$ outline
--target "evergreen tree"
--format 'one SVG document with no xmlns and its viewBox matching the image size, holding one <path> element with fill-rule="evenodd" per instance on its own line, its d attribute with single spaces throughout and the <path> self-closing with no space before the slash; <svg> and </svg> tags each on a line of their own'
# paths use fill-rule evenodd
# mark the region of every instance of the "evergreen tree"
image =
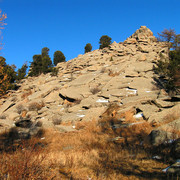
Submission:
<svg viewBox="0 0 180 180">
<path fill-rule="evenodd" d="M 157 63 L 157 67 L 155 68 L 155 72 L 159 74 L 165 88 L 169 93 L 171 96 L 175 94 L 180 94 L 180 34 L 176 35 L 175 30 L 173 29 L 166 29 L 160 33 L 158 33 L 161 39 L 159 40 L 165 41 L 169 43 L 169 56 L 170 57 L 166 58 L 161 54 L 161 58 L 160 59 Z"/>
<path fill-rule="evenodd" d="M 45 48 L 42 48 L 41 55 L 34 55 L 33 57 L 33 61 L 31 63 L 29 72 L 29 76 L 37 76 L 43 73 L 45 74 L 51 71 L 52 67 L 53 67 L 51 59 L 49 56 L 49 49 L 47 47 L 43 47 Z"/>
<path fill-rule="evenodd" d="M 49 49 L 46 47 L 45 46 L 42 50 L 41 56 L 42 60 L 42 72 L 45 74 L 51 71 L 52 66 L 53 67 L 51 59 L 49 56 Z"/>
<path fill-rule="evenodd" d="M 109 47 L 110 43 L 111 45 L 111 40 L 112 40 L 109 36 L 105 35 L 103 35 L 100 39 L 99 43 L 100 45 L 99 49 L 102 49 L 106 47 Z"/>
<path fill-rule="evenodd" d="M 161 58 L 157 63 L 157 68 L 155 68 L 155 72 L 159 74 L 165 88 L 170 95 L 179 94 L 180 92 L 180 50 L 174 50 L 169 52 L 169 58 L 167 59 L 165 59 L 162 55 Z"/>
<path fill-rule="evenodd" d="M 92 45 L 89 43 L 87 43 L 84 49 L 85 49 L 85 53 L 90 52 L 92 49 Z"/>
<path fill-rule="evenodd" d="M 4 95 L 7 91 L 14 88 L 15 87 L 14 83 L 16 78 L 16 74 L 15 69 L 16 68 L 13 64 L 12 66 L 6 64 L 6 59 L 2 57 L 0 57 L 0 96 Z"/>
<path fill-rule="evenodd" d="M 27 69 L 28 68 L 27 63 L 24 63 L 20 69 L 18 69 L 17 74 L 17 79 L 18 81 L 25 78 Z"/>
<path fill-rule="evenodd" d="M 65 62 L 65 58 L 66 59 L 64 55 L 61 51 L 56 51 L 54 54 L 53 62 L 55 66 L 59 63 L 61 62 Z"/>
<path fill-rule="evenodd" d="M 41 55 L 34 55 L 33 57 L 33 61 L 31 63 L 29 72 L 29 76 L 37 76 L 41 74 L 42 72 L 42 59 Z"/>
</svg>

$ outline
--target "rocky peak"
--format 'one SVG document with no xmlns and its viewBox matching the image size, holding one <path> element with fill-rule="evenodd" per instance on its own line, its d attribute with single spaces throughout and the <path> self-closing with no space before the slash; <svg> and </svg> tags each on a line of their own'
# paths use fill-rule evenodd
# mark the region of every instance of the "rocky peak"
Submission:
<svg viewBox="0 0 180 180">
<path fill-rule="evenodd" d="M 140 29 L 136 30 L 135 33 L 130 36 L 125 42 L 129 43 L 142 42 L 150 43 L 151 42 L 156 42 L 157 40 L 155 36 L 153 36 L 153 32 L 148 28 L 145 26 L 141 26 Z"/>
<path fill-rule="evenodd" d="M 0 132 L 15 126 L 18 128 L 20 138 L 24 131 L 24 138 L 29 137 L 36 133 L 39 128 L 38 122 L 45 128 L 54 128 L 61 132 L 75 131 L 74 125 L 80 121 L 85 122 L 93 120 L 98 120 L 111 104 L 115 104 L 121 108 L 117 113 L 117 119 L 127 111 L 131 109 L 135 118 L 134 123 L 139 123 L 139 117 L 143 122 L 148 121 L 149 123 L 158 124 L 162 122 L 169 113 L 179 112 L 180 105 L 176 105 L 177 102 L 172 102 L 168 98 L 166 92 L 159 89 L 156 85 L 155 74 L 153 68 L 159 59 L 161 53 L 165 58 L 168 54 L 168 46 L 163 42 L 158 42 L 151 31 L 146 26 L 141 26 L 136 32 L 123 43 L 119 43 L 113 42 L 110 47 L 92 51 L 79 56 L 67 62 L 59 63 L 56 67 L 58 70 L 58 75 L 54 77 L 49 74 L 43 75 L 36 77 L 28 77 L 19 84 L 20 88 L 16 91 L 9 93 L 8 97 L 0 100 Z M 180 129 L 180 122 L 177 127 Z M 174 127 L 173 123 L 170 127 Z"/>
</svg>

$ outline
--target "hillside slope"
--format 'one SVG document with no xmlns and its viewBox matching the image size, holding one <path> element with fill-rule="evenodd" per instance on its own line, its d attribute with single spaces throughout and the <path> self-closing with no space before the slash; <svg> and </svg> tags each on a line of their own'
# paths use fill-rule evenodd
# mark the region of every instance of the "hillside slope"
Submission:
<svg viewBox="0 0 180 180">
<path fill-rule="evenodd" d="M 113 42 L 110 47 L 90 52 L 64 63 L 60 63 L 56 66 L 59 70 L 57 77 L 52 77 L 48 74 L 37 77 L 29 77 L 21 82 L 19 90 L 10 92 L 8 97 L 0 100 L 0 118 L 1 130 L 8 129 L 14 126 L 22 120 L 27 120 L 33 123 L 41 122 L 44 128 L 52 127 L 62 132 L 71 131 L 75 131 L 75 123 L 81 121 L 85 121 L 98 120 L 107 110 L 110 104 L 116 104 L 117 108 L 113 116 L 120 118 L 124 112 L 129 111 L 133 112 L 135 118 L 135 122 L 139 123 L 139 118 L 143 121 L 147 121 L 152 125 L 158 127 L 163 124 L 163 129 L 167 129 L 166 126 L 170 121 L 165 121 L 165 117 L 171 114 L 177 114 L 173 120 L 176 120 L 176 126 L 179 131 L 180 123 L 178 120 L 180 109 L 179 100 L 173 102 L 164 90 L 160 88 L 157 76 L 154 72 L 153 68 L 159 59 L 161 54 L 167 57 L 168 51 L 168 45 L 164 42 L 158 42 L 151 31 L 145 26 L 141 26 L 134 34 L 122 43 Z M 174 127 L 173 121 L 170 127 Z"/>
</svg>

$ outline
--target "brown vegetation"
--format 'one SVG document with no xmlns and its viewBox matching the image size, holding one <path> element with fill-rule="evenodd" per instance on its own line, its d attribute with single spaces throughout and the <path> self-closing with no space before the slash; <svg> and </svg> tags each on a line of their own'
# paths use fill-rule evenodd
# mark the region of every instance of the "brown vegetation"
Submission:
<svg viewBox="0 0 180 180">
<path fill-rule="evenodd" d="M 98 121 L 82 122 L 78 122 L 74 125 L 78 131 L 65 133 L 61 133 L 52 129 L 46 130 L 44 137 L 40 139 L 36 138 L 27 141 L 18 146 L 14 151 L 6 152 L 5 150 L 0 156 L 0 175 L 1 179 L 9 178 L 10 179 L 63 179 L 124 179 L 155 179 L 166 178 L 166 175 L 162 173 L 162 168 L 164 168 L 168 165 L 163 161 L 157 161 L 152 159 L 154 150 L 142 143 L 151 130 L 151 126 L 146 122 L 139 124 L 125 127 L 115 130 L 109 127 L 112 123 L 117 123 L 116 114 L 117 110 L 114 104 L 110 109 L 116 109 L 112 114 L 110 110 L 105 113 L 102 119 Z M 134 122 L 132 111 L 128 111 L 122 115 L 128 122 Z M 164 157 L 167 155 L 165 149 L 163 152 Z"/>
<path fill-rule="evenodd" d="M 32 90 L 28 90 L 22 94 L 21 97 L 23 99 L 27 98 L 28 96 L 32 94 Z"/>
<path fill-rule="evenodd" d="M 31 102 L 28 107 L 28 110 L 31 111 L 37 111 L 41 109 L 41 108 L 45 106 L 44 102 Z"/>
</svg>

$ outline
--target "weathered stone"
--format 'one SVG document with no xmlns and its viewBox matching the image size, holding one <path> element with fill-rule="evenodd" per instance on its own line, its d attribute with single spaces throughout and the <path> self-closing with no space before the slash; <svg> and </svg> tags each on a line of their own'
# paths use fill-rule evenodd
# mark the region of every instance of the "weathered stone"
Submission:
<svg viewBox="0 0 180 180">
<path fill-rule="evenodd" d="M 137 41 L 135 38 L 129 38 L 125 40 L 124 43 L 130 44 L 134 44 L 138 42 Z"/>
<path fill-rule="evenodd" d="M 76 129 L 71 126 L 57 125 L 56 124 L 55 129 L 61 132 L 67 132 L 78 131 Z"/>
<path fill-rule="evenodd" d="M 172 119 L 169 123 L 167 120 L 167 123 L 161 125 L 158 129 L 164 130 L 165 131 L 170 132 L 174 134 L 174 138 L 177 138 L 178 135 L 180 130 L 180 118 L 176 119 L 177 120 Z"/>
<path fill-rule="evenodd" d="M 13 121 L 21 115 L 17 114 L 19 113 L 13 112 L 8 115 L 8 119 Z"/>
<path fill-rule="evenodd" d="M 0 128 L 1 126 L 3 130 L 3 127 L 5 129 L 10 128 L 14 126 L 15 126 L 14 121 L 7 119 L 0 119 Z"/>
<path fill-rule="evenodd" d="M 46 88 L 48 87 L 43 87 L 45 88 L 41 91 L 38 91 L 29 96 L 28 97 L 29 100 L 34 100 L 39 98 L 43 98 L 46 97 L 49 93 L 50 95 L 50 92 L 54 89 L 51 87 Z"/>
<path fill-rule="evenodd" d="M 156 99 L 155 102 L 156 105 L 161 108 L 166 108 L 171 107 L 175 105 L 175 103 L 162 100 L 158 99 Z"/>
<path fill-rule="evenodd" d="M 145 119 L 149 119 L 149 117 L 160 110 L 159 108 L 154 105 L 147 104 L 141 105 L 143 104 L 137 106 L 137 108 L 141 110 Z"/>
<path fill-rule="evenodd" d="M 86 121 L 98 120 L 100 116 L 104 113 L 107 108 L 108 107 L 98 107 L 96 108 L 92 108 L 88 110 L 86 114 L 83 118 L 83 119 L 81 120 Z"/>
<path fill-rule="evenodd" d="M 87 86 L 82 87 L 81 85 L 81 87 L 77 87 L 71 86 L 72 87 L 65 88 L 60 90 L 59 93 L 61 98 L 68 98 L 72 99 L 73 102 L 73 98 L 75 100 L 79 100 L 84 99 L 82 98 L 86 95 L 90 95 L 91 94 L 89 90 L 89 87 Z"/>
<path fill-rule="evenodd" d="M 180 117 L 180 113 L 179 115 L 180 109 L 180 104 L 179 104 L 175 105 L 175 106 L 171 108 L 165 109 L 163 111 L 159 112 L 156 113 L 151 115 L 148 120 L 149 123 L 156 123 L 161 124 L 165 122 L 167 122 L 170 120 L 168 119 L 176 118 Z"/>
<path fill-rule="evenodd" d="M 140 61 L 146 61 L 147 59 L 146 55 L 142 54 L 138 56 L 137 60 Z"/>
<path fill-rule="evenodd" d="M 168 141 L 168 140 L 172 139 L 173 135 L 172 137 L 172 134 L 162 130 L 152 130 L 150 134 L 149 135 L 149 139 L 151 144 L 155 146 L 162 144 Z"/>
<path fill-rule="evenodd" d="M 141 26 L 140 29 L 139 29 L 129 38 L 133 38 L 140 42 L 156 42 L 157 40 L 153 35 L 152 31 L 145 26 Z"/>
<path fill-rule="evenodd" d="M 1 107 L 0 105 L 0 114 L 1 114 L 10 108 L 15 105 L 15 103 L 11 101 L 7 100 Z"/>
<path fill-rule="evenodd" d="M 43 99 L 45 103 L 49 103 L 58 102 L 60 103 L 63 102 L 59 95 L 59 92 L 58 91 L 54 91 L 52 92 Z"/>
<path fill-rule="evenodd" d="M 97 78 L 97 74 L 93 73 L 89 73 L 91 74 L 87 74 L 80 76 L 72 82 L 70 83 L 72 87 L 73 86 L 78 86 L 90 83 L 96 76 Z"/>
<path fill-rule="evenodd" d="M 82 117 L 77 113 L 67 113 L 63 115 L 62 114 L 61 120 L 62 118 L 62 122 L 71 122 L 76 121 L 82 119 Z M 83 117 L 84 117 L 84 116 L 83 115 Z"/>
</svg>

